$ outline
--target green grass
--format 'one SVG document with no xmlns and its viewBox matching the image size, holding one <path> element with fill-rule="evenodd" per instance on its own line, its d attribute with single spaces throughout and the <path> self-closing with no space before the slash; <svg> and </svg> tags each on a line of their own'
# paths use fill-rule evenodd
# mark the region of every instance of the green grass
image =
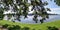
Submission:
<svg viewBox="0 0 60 30">
<path fill-rule="evenodd" d="M 29 27 L 30 29 L 30 30 L 34 29 L 39 30 L 39 29 L 43 30 L 47 30 L 47 26 L 52 26 L 50 27 L 56 26 L 54 27 L 60 28 L 60 20 L 52 22 L 49 22 L 41 24 L 24 24 L 17 22 L 14 23 L 14 22 L 4 20 L 0 20 L 0 25 L 9 24 L 10 26 L 14 25 L 18 25 L 22 27 L 22 28 L 25 27 Z"/>
</svg>

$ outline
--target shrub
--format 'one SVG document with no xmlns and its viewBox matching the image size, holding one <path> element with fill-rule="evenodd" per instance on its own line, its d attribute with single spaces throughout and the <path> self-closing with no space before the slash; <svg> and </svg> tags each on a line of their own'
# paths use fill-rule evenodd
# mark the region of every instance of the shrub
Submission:
<svg viewBox="0 0 60 30">
<path fill-rule="evenodd" d="M 23 28 L 21 29 L 23 30 L 29 30 L 29 27 L 25 27 Z"/>
<path fill-rule="evenodd" d="M 8 26 L 8 24 L 6 24 L 1 26 L 4 28 L 7 28 Z"/>
<path fill-rule="evenodd" d="M 56 26 L 52 27 L 48 26 L 48 30 L 58 30 L 58 28 L 54 27 Z"/>
<path fill-rule="evenodd" d="M 15 26 L 7 28 L 10 30 L 21 30 L 21 27 L 17 25 Z"/>
</svg>

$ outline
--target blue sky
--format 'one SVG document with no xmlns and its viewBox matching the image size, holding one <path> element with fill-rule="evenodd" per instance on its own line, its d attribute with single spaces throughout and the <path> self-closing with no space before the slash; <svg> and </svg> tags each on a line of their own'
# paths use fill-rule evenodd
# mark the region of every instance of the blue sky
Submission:
<svg viewBox="0 0 60 30">
<path fill-rule="evenodd" d="M 57 4 L 53 1 L 55 0 L 49 1 L 51 0 L 44 0 L 42 1 L 47 1 L 48 3 L 48 5 L 44 7 L 47 7 L 51 9 L 51 12 L 47 12 L 50 13 L 60 14 L 60 6 L 56 5 Z"/>
<path fill-rule="evenodd" d="M 58 14 L 60 14 L 60 6 L 56 5 L 57 4 L 53 1 L 55 0 L 49 1 L 51 0 L 44 0 L 42 1 L 47 1 L 48 3 L 48 5 L 44 7 L 52 9 L 51 10 L 51 12 L 48 11 L 48 13 L 50 13 L 55 14 L 53 13 Z M 34 11 L 29 12 L 32 13 Z M 31 7 L 30 8 L 31 10 Z"/>
<path fill-rule="evenodd" d="M 49 4 L 44 7 L 46 8 L 50 8 L 51 10 L 51 12 L 47 11 L 49 13 L 56 14 L 60 14 L 60 6 L 56 5 L 56 1 L 55 3 L 54 0 L 50 1 L 51 0 L 42 0 L 43 2 L 47 1 L 48 3 Z M 32 13 L 34 11 L 29 12 Z M 30 9 L 31 11 L 31 6 Z"/>
</svg>

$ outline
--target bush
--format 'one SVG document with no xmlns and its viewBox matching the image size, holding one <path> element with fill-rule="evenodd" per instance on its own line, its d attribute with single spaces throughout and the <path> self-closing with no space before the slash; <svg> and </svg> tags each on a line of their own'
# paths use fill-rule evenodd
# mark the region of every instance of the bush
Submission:
<svg viewBox="0 0 60 30">
<path fill-rule="evenodd" d="M 8 30 L 13 30 L 13 27 L 9 27 Z"/>
<path fill-rule="evenodd" d="M 56 26 L 52 27 L 50 27 L 49 25 L 48 30 L 58 30 L 58 28 L 54 27 Z"/>
<path fill-rule="evenodd" d="M 7 28 L 10 30 L 21 30 L 21 27 L 17 25 L 15 26 Z"/>
<path fill-rule="evenodd" d="M 21 29 L 23 30 L 29 30 L 29 27 L 25 27 L 23 28 Z"/>
<path fill-rule="evenodd" d="M 1 26 L 4 28 L 7 28 L 8 26 L 8 24 L 6 24 Z"/>
</svg>

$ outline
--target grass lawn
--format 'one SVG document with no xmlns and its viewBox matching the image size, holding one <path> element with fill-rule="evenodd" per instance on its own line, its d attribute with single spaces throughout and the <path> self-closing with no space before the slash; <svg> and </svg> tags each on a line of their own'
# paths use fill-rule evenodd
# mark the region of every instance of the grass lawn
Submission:
<svg viewBox="0 0 60 30">
<path fill-rule="evenodd" d="M 14 22 L 4 20 L 0 20 L 0 26 L 5 24 L 9 24 L 10 26 L 14 25 L 18 25 L 22 27 L 22 28 L 25 27 L 29 27 L 30 29 L 30 30 L 34 29 L 39 30 L 39 29 L 43 30 L 47 30 L 47 26 L 52 26 L 50 27 L 56 26 L 54 27 L 60 28 L 60 20 L 52 22 L 49 22 L 41 24 L 24 24 L 17 22 L 14 23 Z"/>
</svg>

